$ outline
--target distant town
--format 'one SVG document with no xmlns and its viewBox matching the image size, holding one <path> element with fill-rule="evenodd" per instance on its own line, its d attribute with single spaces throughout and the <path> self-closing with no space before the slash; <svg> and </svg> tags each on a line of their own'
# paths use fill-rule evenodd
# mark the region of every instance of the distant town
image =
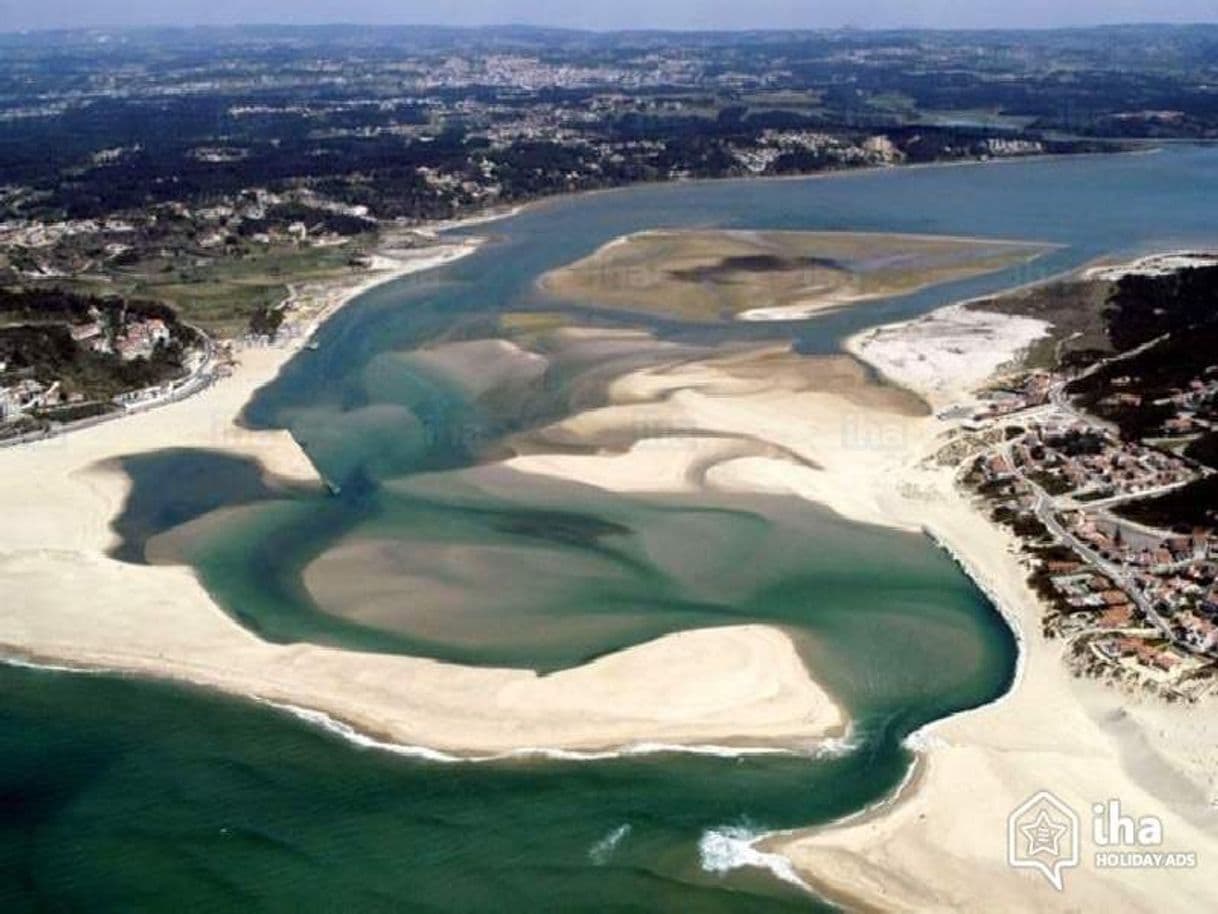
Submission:
<svg viewBox="0 0 1218 914">
<path fill-rule="evenodd" d="M 270 340 L 282 332 L 295 284 L 338 279 L 367 271 L 386 232 L 419 248 L 434 243 L 427 226 L 559 194 L 653 181 L 798 175 L 845 169 L 1130 150 L 1153 138 L 1218 136 L 1209 95 L 1209 62 L 1199 50 L 1217 30 L 1202 26 L 1042 33 L 822 32 L 721 34 L 639 33 L 608 35 L 540 29 L 312 28 L 79 31 L 0 35 L 0 121 L 6 136 L 0 152 L 0 439 L 13 442 L 190 394 L 223 372 L 223 340 Z"/>
</svg>

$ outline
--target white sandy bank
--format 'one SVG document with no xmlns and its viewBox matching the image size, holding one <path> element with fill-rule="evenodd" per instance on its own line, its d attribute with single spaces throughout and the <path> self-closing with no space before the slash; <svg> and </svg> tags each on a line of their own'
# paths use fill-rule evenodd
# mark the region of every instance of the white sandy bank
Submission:
<svg viewBox="0 0 1218 914">
<path fill-rule="evenodd" d="M 853 823 L 775 842 L 813 885 L 850 905 L 890 912 L 951 912 L 983 909 L 1014 912 L 1189 912 L 1218 909 L 1218 887 L 1204 861 L 1218 860 L 1218 819 L 1212 805 L 1218 780 L 1218 751 L 1210 708 L 1169 708 L 1136 702 L 1097 685 L 1074 680 L 1063 665 L 1059 645 L 1040 636 L 1041 605 L 1026 584 L 1027 572 L 1012 537 L 977 513 L 953 485 L 950 471 L 919 469 L 915 463 L 926 452 L 910 448 L 906 467 L 886 483 L 894 497 L 886 502 L 894 517 L 914 517 L 960 558 L 1021 635 L 1021 675 L 1010 693 L 996 704 L 933 725 L 918 735 L 920 775 L 893 806 Z M 850 348 L 888 377 L 910 385 L 938 408 L 968 397 L 971 390 L 1043 333 L 1036 321 L 949 308 L 912 323 L 872 330 L 851 341 Z M 1066 871 L 1064 891 L 1058 892 L 1037 871 L 1013 869 L 1006 864 L 1006 816 L 1041 789 L 1049 790 L 1076 809 L 1082 823 L 1082 865 Z M 1194 851 L 1202 862 L 1195 869 L 1108 869 L 1096 867 L 1097 846 L 1090 838 L 1092 804 L 1116 798 L 1129 816 L 1158 815 L 1164 827 L 1163 851 Z M 949 424 L 927 418 L 926 422 L 943 429 Z"/>
<path fill-rule="evenodd" d="M 893 383 L 915 391 L 937 406 L 956 400 L 966 400 L 979 387 L 1033 343 L 1047 335 L 1049 324 L 1040 320 L 973 309 L 960 305 L 951 305 L 909 322 L 873 328 L 851 339 L 847 347 Z"/>
<path fill-rule="evenodd" d="M 741 626 L 673 635 L 544 679 L 528 671 L 472 668 L 391 655 L 370 655 L 309 645 L 281 646 L 264 643 L 218 609 L 188 568 L 125 565 L 105 556 L 115 539 L 110 527 L 130 489 L 125 475 L 97 467 L 113 458 L 167 447 L 208 448 L 258 459 L 271 474 L 292 479 L 316 480 L 313 467 L 287 432 L 253 432 L 234 426 L 233 419 L 257 388 L 269 382 L 292 353 L 290 348 L 255 348 L 242 351 L 234 374 L 201 394 L 164 408 L 23 447 L 0 450 L 0 591 L 6 595 L 0 618 L 0 653 L 169 678 L 323 712 L 389 740 L 463 753 L 498 752 L 522 747 L 595 748 L 643 743 L 737 743 L 766 740 L 799 747 L 839 732 L 846 722 L 833 700 L 811 680 L 787 636 L 772 628 Z M 472 250 L 466 244 L 410 260 L 368 281 L 331 290 L 318 299 L 333 309 L 373 282 L 431 266 Z"/>
<path fill-rule="evenodd" d="M 1021 676 L 1011 692 L 997 704 L 933 725 L 917 737 L 919 774 L 894 805 L 850 824 L 771 839 L 810 883 L 852 908 L 897 912 L 1218 911 L 1218 886 L 1204 864 L 1194 870 L 1097 870 L 1089 834 L 1091 804 L 1117 797 L 1130 815 L 1159 815 L 1165 827 L 1165 850 L 1195 851 L 1202 861 L 1218 860 L 1218 823 L 1208 802 L 1218 794 L 1218 752 L 1210 710 L 1136 706 L 1125 712 L 1121 696 L 1072 679 L 1060 659 L 1059 646 L 1040 637 L 1040 610 L 1011 537 L 976 512 L 954 485 L 952 470 L 922 464 L 952 423 L 910 412 L 879 392 L 843 359 L 802 359 L 786 352 L 754 352 L 633 372 L 612 386 L 612 405 L 564 419 L 549 434 L 587 444 L 620 439 L 621 430 L 634 429 L 638 440 L 632 447 L 579 456 L 528 455 L 510 461 L 513 468 L 622 491 L 696 491 L 698 487 L 791 493 L 831 507 L 849 518 L 928 531 L 961 558 L 1020 634 Z M 886 375 L 913 387 L 937 408 L 971 397 L 971 390 L 1045 332 L 1041 322 L 950 308 L 917 321 L 866 332 L 848 346 Z M 1059 893 L 1039 874 L 1006 865 L 1006 816 L 1039 789 L 1051 790 L 1078 809 L 1084 829 L 1082 867 L 1067 872 L 1065 892 Z"/>
</svg>

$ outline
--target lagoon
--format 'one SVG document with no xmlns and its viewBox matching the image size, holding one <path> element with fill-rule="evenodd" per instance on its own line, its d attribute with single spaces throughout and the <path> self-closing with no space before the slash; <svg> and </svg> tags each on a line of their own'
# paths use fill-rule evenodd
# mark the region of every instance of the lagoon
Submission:
<svg viewBox="0 0 1218 914">
<path fill-rule="evenodd" d="M 504 313 L 553 311 L 584 324 L 643 326 L 665 342 L 697 352 L 727 341 L 789 339 L 806 353 L 827 353 L 858 329 L 1073 268 L 1099 255 L 1213 242 L 1218 151 L 1180 146 L 1158 154 L 885 171 L 796 181 L 666 185 L 553 201 L 491 226 L 494 242 L 451 267 L 374 290 L 338 313 L 245 412 L 254 426 L 290 428 L 339 495 L 267 489 L 215 455 L 168 453 L 128 460 L 136 493 L 117 529 L 127 532 L 123 558 L 190 561 L 220 604 L 267 639 L 318 641 L 467 662 L 557 670 L 671 630 L 748 621 L 777 623 L 793 634 L 810 667 L 856 721 L 847 752 L 839 755 L 725 758 L 666 755 L 598 762 L 430 763 L 354 747 L 277 712 L 150 684 L 5 669 L 0 784 L 16 801 L 3 814 L 4 908 L 68 905 L 88 897 L 91 909 L 132 910 L 165 891 L 194 907 L 311 907 L 323 896 L 337 908 L 445 910 L 816 910 L 808 896 L 761 868 L 732 869 L 746 858 L 739 836 L 827 821 L 882 799 L 905 777 L 912 757 L 901 742 L 922 724 L 1001 696 L 1015 668 L 1015 641 L 992 607 L 951 561 L 923 537 L 851 524 L 813 505 L 761 497 L 617 496 L 584 487 L 509 480 L 498 487 L 475 483 L 468 468 L 491 458 L 512 437 L 596 401 L 598 373 L 614 369 L 618 353 L 561 361 L 542 379 L 510 379 L 489 399 L 471 381 L 411 355 L 424 344 L 502 338 Z M 789 324 L 710 326 L 609 316 L 589 302 L 554 302 L 535 290 L 536 277 L 626 233 L 657 226 L 920 232 L 1051 242 L 1060 246 L 1030 265 Z M 345 599 L 319 600 L 305 581 L 335 550 L 370 543 L 399 549 L 390 586 L 435 597 L 432 551 L 446 545 L 467 556 L 454 590 L 469 597 L 437 613 L 344 613 Z M 157 482 L 180 472 L 188 462 L 222 497 L 182 499 Z"/>
</svg>

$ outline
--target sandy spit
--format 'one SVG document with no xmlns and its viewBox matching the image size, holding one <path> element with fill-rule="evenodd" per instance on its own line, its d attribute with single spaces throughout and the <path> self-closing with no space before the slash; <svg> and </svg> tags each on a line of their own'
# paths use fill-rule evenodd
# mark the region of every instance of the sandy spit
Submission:
<svg viewBox="0 0 1218 914">
<path fill-rule="evenodd" d="M 908 449 L 905 469 L 888 484 L 904 492 L 888 502 L 893 518 L 917 516 L 922 526 L 952 552 L 996 603 L 1018 635 L 1022 653 L 1020 673 L 1012 690 L 997 703 L 930 725 L 910 740 L 921 756 L 922 775 L 882 814 L 776 841 L 812 886 L 851 907 L 898 912 L 941 912 L 984 909 L 1017 912 L 1147 912 L 1218 910 L 1218 888 L 1207 869 L 1218 856 L 1218 817 L 1213 806 L 1218 784 L 1218 750 L 1211 708 L 1170 708 L 1073 678 L 1061 660 L 1059 645 L 1040 636 L 1040 604 L 1025 582 L 1027 573 L 1013 537 L 983 518 L 954 487 L 948 471 L 921 468 L 922 450 Z M 964 315 L 950 307 L 921 320 L 865 332 L 848 345 L 887 378 L 910 385 L 939 409 L 970 396 L 970 389 L 1042 334 L 1035 321 L 986 313 Z M 1007 865 L 1007 816 L 1038 790 L 1049 790 L 1072 807 L 1080 818 L 1081 864 L 1066 871 L 1061 892 L 1038 872 Z M 1197 868 L 1102 868 L 1097 865 L 1098 846 L 1092 836 L 1092 805 L 1116 797 L 1127 816 L 1157 815 L 1163 823 L 1164 845 L 1141 850 L 1194 852 Z M 942 428 L 950 424 L 930 417 L 923 421 Z"/>
<path fill-rule="evenodd" d="M 620 438 L 622 429 L 636 430 L 635 445 L 582 455 L 528 455 L 511 460 L 512 468 L 621 491 L 692 490 L 702 487 L 790 493 L 807 498 L 855 520 L 926 532 L 955 556 L 995 602 L 1021 641 L 1020 672 L 1009 694 L 993 704 L 938 722 L 911 737 L 909 746 L 919 753 L 918 772 L 889 803 L 839 826 L 774 836 L 761 846 L 788 856 L 805 882 L 851 909 L 896 912 L 1000 911 L 1017 912 L 1218 910 L 1218 885 L 1206 870 L 1218 856 L 1218 745 L 1212 709 L 1170 708 L 1138 700 L 1070 677 L 1056 644 L 1040 637 L 1040 611 L 1012 537 L 978 513 L 954 485 L 953 472 L 927 462 L 954 424 L 941 415 L 1043 334 L 1043 323 L 949 307 L 923 319 L 864 332 L 846 346 L 890 382 L 906 385 L 926 402 L 923 409 L 911 408 L 908 392 L 872 384 L 849 357 L 801 358 L 784 351 L 761 350 L 637 371 L 618 379 L 609 406 L 570 417 L 549 432 L 587 443 Z M 1007 815 L 1041 788 L 1050 790 L 1076 810 L 1081 822 L 1081 865 L 1067 871 L 1061 893 L 1037 872 L 1007 866 Z M 1200 862 L 1195 869 L 1098 869 L 1090 830 L 1092 803 L 1118 798 L 1127 815 L 1161 817 L 1165 851 L 1195 852 Z M 740 443 L 749 443 L 754 453 L 739 457 Z"/>
<path fill-rule="evenodd" d="M 255 390 L 270 382 L 307 334 L 307 329 L 286 346 L 243 349 L 231 377 L 186 400 L 95 428 L 0 452 L 0 591 L 6 595 L 0 618 L 0 654 L 62 665 L 165 678 L 322 713 L 381 739 L 462 754 L 484 754 L 530 748 L 593 749 L 649 743 L 751 746 L 764 741 L 800 748 L 841 732 L 848 722 L 830 696 L 811 680 L 787 635 L 773 628 L 741 626 L 673 635 L 543 679 L 529 670 L 472 668 L 406 657 L 370 655 L 309 645 L 279 646 L 262 642 L 216 607 L 189 568 L 127 565 L 106 556 L 115 539 L 110 526 L 130 490 L 125 475 L 98 467 L 117 457 L 169 447 L 207 448 L 257 459 L 269 475 L 316 482 L 316 471 L 288 433 L 244 430 L 233 421 Z M 393 262 L 378 258 L 379 272 L 370 278 L 313 291 L 315 322 L 374 284 L 447 262 L 474 250 L 476 243 L 466 241 Z"/>
</svg>

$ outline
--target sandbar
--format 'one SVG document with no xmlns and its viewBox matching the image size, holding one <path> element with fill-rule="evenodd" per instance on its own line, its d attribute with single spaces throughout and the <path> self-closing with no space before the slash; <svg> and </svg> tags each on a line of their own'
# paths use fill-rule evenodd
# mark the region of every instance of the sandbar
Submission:
<svg viewBox="0 0 1218 914">
<path fill-rule="evenodd" d="M 911 292 L 934 285 L 1000 270 L 1033 259 L 1049 246 L 1025 242 L 924 235 L 813 231 L 649 230 L 614 239 L 587 257 L 546 274 L 539 281 L 541 289 L 554 296 L 588 305 L 692 321 L 770 321 L 797 320 L 850 304 Z"/>
<path fill-rule="evenodd" d="M 241 349 L 232 374 L 194 397 L 151 411 L 67 435 L 0 451 L 0 498 L 6 522 L 0 530 L 0 585 L 7 596 L 0 622 L 0 653 L 9 658 L 169 679 L 324 714 L 384 740 L 471 755 L 535 748 L 572 750 L 656 744 L 777 745 L 801 751 L 840 734 L 848 722 L 833 698 L 813 681 L 786 633 L 760 625 L 733 626 L 671 635 L 545 678 L 528 669 L 475 668 L 408 657 L 347 651 L 307 644 L 275 645 L 261 640 L 216 607 L 190 568 L 127 564 L 109 557 L 117 537 L 110 527 L 129 493 L 129 479 L 115 468 L 115 459 L 168 447 L 208 449 L 255 459 L 276 479 L 317 483 L 316 471 L 287 431 L 252 431 L 234 421 L 255 390 L 269 382 L 306 337 L 298 332 L 290 344 Z M 468 241 L 404 261 L 344 287 L 315 291 L 328 313 L 374 283 L 448 261 L 474 249 Z M 510 350 L 493 347 L 512 362 Z"/>
</svg>

